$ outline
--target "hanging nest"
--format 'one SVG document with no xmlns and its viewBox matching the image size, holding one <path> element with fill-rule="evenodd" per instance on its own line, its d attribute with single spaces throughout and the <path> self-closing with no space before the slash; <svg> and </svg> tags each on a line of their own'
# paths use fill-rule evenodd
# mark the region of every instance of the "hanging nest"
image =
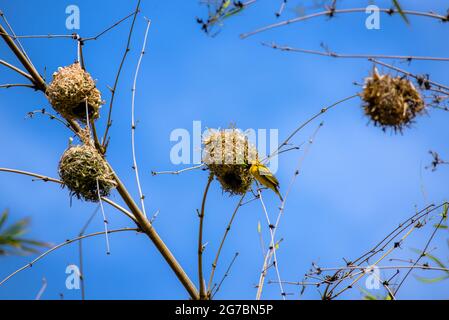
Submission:
<svg viewBox="0 0 449 320">
<path fill-rule="evenodd" d="M 78 145 L 69 147 L 62 156 L 59 163 L 59 175 L 65 186 L 69 188 L 71 195 L 75 195 L 79 199 L 83 199 L 87 201 L 95 202 L 99 201 L 98 193 L 102 196 L 108 196 L 110 192 L 116 185 L 113 179 L 111 170 L 102 157 L 92 145 Z"/>
<path fill-rule="evenodd" d="M 75 119 L 86 122 L 86 102 L 87 104 L 89 119 L 95 119 L 99 117 L 99 109 L 103 103 L 100 91 L 96 88 L 96 84 L 89 73 L 82 69 L 79 63 L 75 63 L 69 66 L 60 68 L 53 75 L 53 79 L 51 83 L 47 88 L 46 95 L 54 109 L 67 119 Z"/>
<path fill-rule="evenodd" d="M 249 167 L 257 158 L 257 150 L 248 140 L 247 136 L 238 129 L 227 129 L 225 130 L 209 130 L 203 141 L 204 146 L 203 159 L 203 163 L 206 164 L 211 173 L 215 176 L 222 186 L 223 191 L 230 193 L 232 195 L 237 194 L 242 195 L 246 193 L 252 182 L 252 177 L 249 171 Z"/>
<path fill-rule="evenodd" d="M 389 127 L 396 131 L 402 132 L 403 128 L 410 126 L 414 118 L 425 111 L 425 103 L 420 94 L 415 87 L 412 82 L 401 77 L 393 77 L 389 75 L 380 75 L 375 68 L 372 77 L 366 78 L 362 98 L 365 103 L 363 105 L 365 113 L 373 121 L 375 125 L 381 127 L 384 131 Z"/>
</svg>

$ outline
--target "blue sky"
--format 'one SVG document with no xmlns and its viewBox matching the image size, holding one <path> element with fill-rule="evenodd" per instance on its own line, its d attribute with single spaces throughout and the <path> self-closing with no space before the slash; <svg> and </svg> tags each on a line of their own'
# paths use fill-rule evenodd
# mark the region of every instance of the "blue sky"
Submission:
<svg viewBox="0 0 449 320">
<path fill-rule="evenodd" d="M 423 18 L 412 18 L 409 27 L 398 17 L 381 16 L 381 30 L 366 30 L 364 14 L 342 15 L 330 20 L 320 18 L 266 32 L 245 40 L 239 39 L 239 34 L 273 22 L 278 1 L 265 1 L 228 20 L 218 36 L 211 38 L 201 32 L 194 18 L 207 12 L 195 1 L 155 1 L 143 0 L 142 15 L 138 18 L 130 54 L 123 72 L 116 102 L 108 158 L 133 195 L 137 195 L 131 157 L 131 89 L 133 76 L 146 25 L 143 15 L 153 20 L 137 88 L 137 152 L 148 213 L 161 210 L 154 226 L 196 283 L 197 210 L 207 178 L 207 172 L 195 171 L 176 176 L 151 176 L 151 170 L 179 170 L 186 166 L 174 166 L 170 160 L 170 133 L 179 127 L 192 131 L 192 121 L 201 121 L 204 128 L 226 127 L 233 122 L 240 128 L 278 129 L 281 139 L 324 106 L 357 92 L 354 81 L 362 82 L 373 66 L 364 60 L 342 60 L 275 51 L 260 45 L 261 40 L 310 49 L 319 49 L 322 42 L 336 52 L 444 56 L 448 49 L 446 24 Z M 447 200 L 449 168 L 442 167 L 433 173 L 423 168 L 431 161 L 428 150 L 436 150 L 449 159 L 447 113 L 432 109 L 401 135 L 393 135 L 367 124 L 358 99 L 339 106 L 323 116 L 324 125 L 304 161 L 301 172 L 288 200 L 278 233 L 284 240 L 278 252 L 280 273 L 283 280 L 300 281 L 314 260 L 322 266 L 340 266 L 345 258 L 352 259 L 366 251 L 418 208 Z M 106 256 L 104 236 L 83 241 L 87 299 L 148 299 L 187 298 L 186 293 L 145 235 L 123 233 L 111 235 L 111 255 Z M 42 94 L 21 87 L 0 91 L 0 166 L 36 172 L 56 177 L 58 160 L 67 146 L 70 133 L 63 127 L 44 118 L 25 119 L 28 111 L 50 106 Z M 13 218 L 33 217 L 29 237 L 56 243 L 76 236 L 96 206 L 74 200 L 71 206 L 68 192 L 55 185 L 31 181 L 27 177 L 0 173 L 0 209 L 9 208 Z M 72 3 L 81 9 L 81 35 L 90 37 L 134 10 L 134 1 L 0 1 L 0 7 L 18 34 L 67 34 L 65 8 Z M 219 281 L 235 252 L 240 254 L 217 299 L 253 299 L 263 261 L 257 230 L 258 221 L 265 222 L 260 203 L 255 201 L 241 208 L 224 249 L 216 275 Z M 72 245 L 57 251 L 0 287 L 0 299 L 33 299 L 39 290 L 43 276 L 49 281 L 43 299 L 58 299 L 61 293 L 68 299 L 80 299 L 80 291 L 65 288 L 66 266 L 78 262 L 78 246 Z M 86 67 L 98 83 L 105 100 L 110 101 L 107 86 L 112 85 L 126 41 L 129 22 L 85 46 Z M 207 204 L 204 239 L 208 244 L 204 253 L 207 276 L 223 231 L 238 199 L 222 193 L 218 182 L 213 182 Z M 76 58 L 76 43 L 66 39 L 29 39 L 22 41 L 36 66 L 49 79 L 57 67 L 72 64 Z M 397 298 L 448 298 L 447 283 L 425 285 L 410 277 Z M 415 73 L 429 73 L 436 82 L 449 83 L 446 62 L 417 62 L 397 64 Z M 302 152 L 289 152 L 281 156 L 277 176 L 285 192 Z M 399 257 L 414 258 L 411 248 L 422 247 L 431 232 L 430 228 L 419 230 L 399 251 Z M 439 1 L 403 1 L 404 8 L 431 10 L 443 13 L 448 9 Z M 3 257 L 0 266 L 1 278 L 29 261 L 31 257 Z M 111 228 L 132 227 L 132 223 L 116 211 L 106 206 Z M 447 261 L 447 233 L 437 238 L 431 247 Z M 276 217 L 278 200 L 274 194 L 265 191 L 264 197 L 272 220 Z M 7 69 L 1 68 L 0 83 L 14 83 L 24 81 Z M 296 136 L 294 142 L 298 144 L 306 141 L 319 124 L 318 120 Z M 267 285 L 262 298 L 280 299 L 278 286 Z M 0 44 L 0 59 L 17 63 L 5 45 Z M 87 231 L 94 232 L 104 228 L 99 214 Z M 364 7 L 365 1 L 341 1 L 344 7 Z M 302 298 L 315 299 L 319 297 L 314 288 L 308 288 Z M 361 298 L 361 292 L 356 288 L 341 298 Z M 287 287 L 293 298 L 298 298 L 299 287 Z M 104 129 L 106 106 L 98 125 Z M 113 194 L 112 199 L 121 203 L 118 194 Z M 267 278 L 275 280 L 275 272 L 270 272 Z M 266 226 L 263 239 L 269 240 Z M 283 18 L 295 16 L 291 10 Z"/>
</svg>

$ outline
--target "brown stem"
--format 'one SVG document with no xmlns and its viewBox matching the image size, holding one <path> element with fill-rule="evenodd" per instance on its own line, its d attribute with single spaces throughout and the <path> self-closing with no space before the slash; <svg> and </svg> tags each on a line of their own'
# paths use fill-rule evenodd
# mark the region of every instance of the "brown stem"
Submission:
<svg viewBox="0 0 449 320">
<path fill-rule="evenodd" d="M 29 61 L 25 55 L 15 43 L 13 39 L 6 34 L 8 34 L 0 23 L 0 35 L 22 64 L 27 70 L 33 79 L 34 84 L 40 89 L 45 91 L 46 86 L 45 82 L 33 65 Z"/>
<path fill-rule="evenodd" d="M 214 175 L 210 174 L 208 180 L 204 193 L 202 202 L 201 211 L 199 217 L 200 221 L 199 225 L 198 248 L 198 272 L 199 278 L 200 296 L 200 300 L 205 300 L 207 297 L 205 284 L 203 272 L 203 261 L 202 257 L 204 249 L 203 246 L 203 228 L 205 209 L 205 205 L 208 192 L 210 185 L 213 180 L 213 176 Z"/>
<path fill-rule="evenodd" d="M 101 153 L 99 154 L 104 154 L 105 152 L 105 151 L 100 142 L 98 136 L 96 128 L 95 121 L 93 120 L 90 121 L 90 126 L 92 130 L 92 134 L 94 141 L 95 148 Z"/>
</svg>

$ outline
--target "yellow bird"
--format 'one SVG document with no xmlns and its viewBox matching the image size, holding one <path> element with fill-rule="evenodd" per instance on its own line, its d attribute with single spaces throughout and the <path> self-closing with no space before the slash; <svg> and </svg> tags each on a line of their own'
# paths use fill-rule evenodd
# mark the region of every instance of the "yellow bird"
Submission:
<svg viewBox="0 0 449 320">
<path fill-rule="evenodd" d="M 257 161 L 251 165 L 250 169 L 250 173 L 258 182 L 272 190 L 278 195 L 281 201 L 283 203 L 283 199 L 279 191 L 279 183 L 277 179 L 271 172 L 267 167 L 258 161 Z"/>
</svg>

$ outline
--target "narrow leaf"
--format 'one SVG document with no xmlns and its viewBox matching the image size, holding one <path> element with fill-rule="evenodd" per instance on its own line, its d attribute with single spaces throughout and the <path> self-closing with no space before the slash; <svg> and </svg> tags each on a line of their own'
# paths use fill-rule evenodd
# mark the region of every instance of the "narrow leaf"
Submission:
<svg viewBox="0 0 449 320">
<path fill-rule="evenodd" d="M 401 7 L 401 5 L 400 5 L 398 0 L 392 0 L 395 7 L 401 16 L 408 25 L 409 23 L 409 21 L 407 17 L 403 11 Z"/>
<path fill-rule="evenodd" d="M 416 276 L 415 277 L 416 279 L 421 282 L 430 284 L 440 282 L 449 278 L 449 276 L 445 276 L 434 278 L 427 278 Z"/>
</svg>

